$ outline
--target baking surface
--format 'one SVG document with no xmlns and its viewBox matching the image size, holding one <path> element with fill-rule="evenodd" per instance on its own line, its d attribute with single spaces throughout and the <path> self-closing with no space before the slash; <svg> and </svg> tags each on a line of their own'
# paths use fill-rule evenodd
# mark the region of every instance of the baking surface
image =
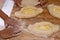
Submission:
<svg viewBox="0 0 60 40">
<path fill-rule="evenodd" d="M 43 13 L 34 18 L 26 19 L 22 19 L 24 20 L 28 23 L 27 24 L 33 23 L 39 21 L 41 20 L 39 19 L 41 19 L 52 22 L 52 23 L 59 24 L 60 26 L 60 19 L 54 17 L 50 15 L 47 9 L 45 8 Z M 11 38 L 12 39 L 6 39 L 9 40 L 60 40 L 60 36 L 58 36 L 60 33 L 60 32 L 56 33 L 55 36 L 57 37 L 53 38 L 54 37 L 46 38 L 40 38 L 33 35 L 29 33 L 23 32 L 21 32 L 19 36 Z M 49 5 L 51 3 L 58 5 L 60 5 L 60 0 L 55 0 L 51 1 L 53 0 L 48 0 Z M 11 17 L 14 18 L 15 18 L 14 13 L 16 11 L 20 9 L 16 6 L 15 6 L 12 13 Z M 19 20 L 19 19 L 18 18 L 18 20 Z M 34 20 L 35 20 L 35 21 L 34 22 Z"/>
</svg>

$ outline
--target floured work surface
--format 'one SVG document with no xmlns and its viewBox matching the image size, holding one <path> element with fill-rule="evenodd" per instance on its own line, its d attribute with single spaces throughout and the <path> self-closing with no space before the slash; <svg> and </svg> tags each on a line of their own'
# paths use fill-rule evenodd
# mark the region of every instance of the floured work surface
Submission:
<svg viewBox="0 0 60 40">
<path fill-rule="evenodd" d="M 27 22 L 27 25 L 37 22 L 38 22 L 42 19 L 45 21 L 49 21 L 55 24 L 56 24 L 60 25 L 60 19 L 54 17 L 50 15 L 47 9 L 44 9 L 44 12 L 37 16 L 33 18 L 26 19 L 22 19 Z M 60 32 L 55 33 L 54 35 L 48 38 L 43 38 L 37 37 L 29 33 L 23 32 L 21 32 L 19 36 L 15 37 L 14 37 L 8 40 L 60 40 Z M 52 4 L 60 5 L 60 0 L 55 0 L 51 1 L 53 0 L 48 0 L 49 3 L 54 3 Z M 19 8 L 15 6 L 12 13 L 11 17 L 14 18 L 16 17 L 14 15 L 15 11 L 19 10 Z M 19 18 L 18 20 L 20 20 Z M 53 37 L 54 37 L 54 38 L 53 39 Z"/>
</svg>

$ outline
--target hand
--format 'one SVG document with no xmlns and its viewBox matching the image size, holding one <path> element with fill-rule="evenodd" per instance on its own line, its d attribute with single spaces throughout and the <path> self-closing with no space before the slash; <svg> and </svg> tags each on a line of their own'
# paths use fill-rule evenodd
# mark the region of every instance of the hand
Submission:
<svg viewBox="0 0 60 40">
<path fill-rule="evenodd" d="M 13 34 L 16 34 L 21 31 L 20 28 L 21 25 L 20 22 L 17 21 L 9 17 L 0 9 L 0 16 L 4 21 L 7 25 L 8 27 L 5 29 L 1 31 L 0 32 L 0 37 L 6 38 L 11 37 L 12 37 Z"/>
<path fill-rule="evenodd" d="M 15 0 L 13 1 L 17 4 L 20 3 L 21 0 Z"/>
<path fill-rule="evenodd" d="M 14 19 L 9 17 L 6 21 L 5 19 L 5 24 L 6 22 L 7 26 L 9 26 L 14 29 L 15 33 L 19 32 L 20 30 L 21 23 Z"/>
<path fill-rule="evenodd" d="M 0 32 L 0 37 L 3 38 L 8 38 L 12 37 L 13 31 L 13 29 L 11 28 L 7 28 L 1 31 Z"/>
<path fill-rule="evenodd" d="M 20 22 L 17 21 L 9 17 L 6 21 L 5 19 L 5 23 L 9 26 L 7 28 L 1 31 L 0 32 L 0 37 L 3 38 L 10 38 L 16 36 L 18 36 L 21 31 L 20 26 L 21 26 Z"/>
</svg>

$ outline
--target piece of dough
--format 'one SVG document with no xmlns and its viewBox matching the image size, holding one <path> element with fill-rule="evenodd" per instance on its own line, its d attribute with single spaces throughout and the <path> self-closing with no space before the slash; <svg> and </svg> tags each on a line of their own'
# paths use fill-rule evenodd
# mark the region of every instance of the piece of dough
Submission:
<svg viewBox="0 0 60 40">
<path fill-rule="evenodd" d="M 42 21 L 44 22 L 38 22 L 34 24 L 29 25 L 28 28 L 29 32 L 30 32 L 35 35 L 38 36 L 43 37 L 47 37 L 51 36 L 51 35 L 59 30 L 59 26 L 57 25 L 51 24 L 53 23 Z"/>
<path fill-rule="evenodd" d="M 30 6 L 37 6 L 35 5 L 39 4 L 41 3 L 37 1 L 39 0 L 22 0 L 21 3 L 20 7 L 21 5 L 21 7 Z"/>
<path fill-rule="evenodd" d="M 49 6 L 47 7 L 51 15 L 57 18 L 60 18 L 60 6 L 52 4 L 49 4 L 51 5 L 47 5 Z"/>
<path fill-rule="evenodd" d="M 25 7 L 21 8 L 21 10 L 20 10 L 16 12 L 15 11 L 15 16 L 19 18 L 29 18 L 37 16 L 37 15 L 42 13 L 43 11 L 43 9 L 42 8 L 38 8 L 30 6 Z"/>
</svg>

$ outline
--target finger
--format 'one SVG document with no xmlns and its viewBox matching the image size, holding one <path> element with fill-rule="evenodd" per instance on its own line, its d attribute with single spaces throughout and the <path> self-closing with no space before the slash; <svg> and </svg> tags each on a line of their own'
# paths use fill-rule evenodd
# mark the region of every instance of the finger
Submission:
<svg viewBox="0 0 60 40">
<path fill-rule="evenodd" d="M 12 37 L 13 31 L 13 29 L 11 28 L 7 28 L 7 29 L 0 31 L 0 34 L 1 38 L 7 38 Z"/>
<path fill-rule="evenodd" d="M 13 1 L 17 4 L 20 3 L 21 0 L 15 0 Z"/>
</svg>

